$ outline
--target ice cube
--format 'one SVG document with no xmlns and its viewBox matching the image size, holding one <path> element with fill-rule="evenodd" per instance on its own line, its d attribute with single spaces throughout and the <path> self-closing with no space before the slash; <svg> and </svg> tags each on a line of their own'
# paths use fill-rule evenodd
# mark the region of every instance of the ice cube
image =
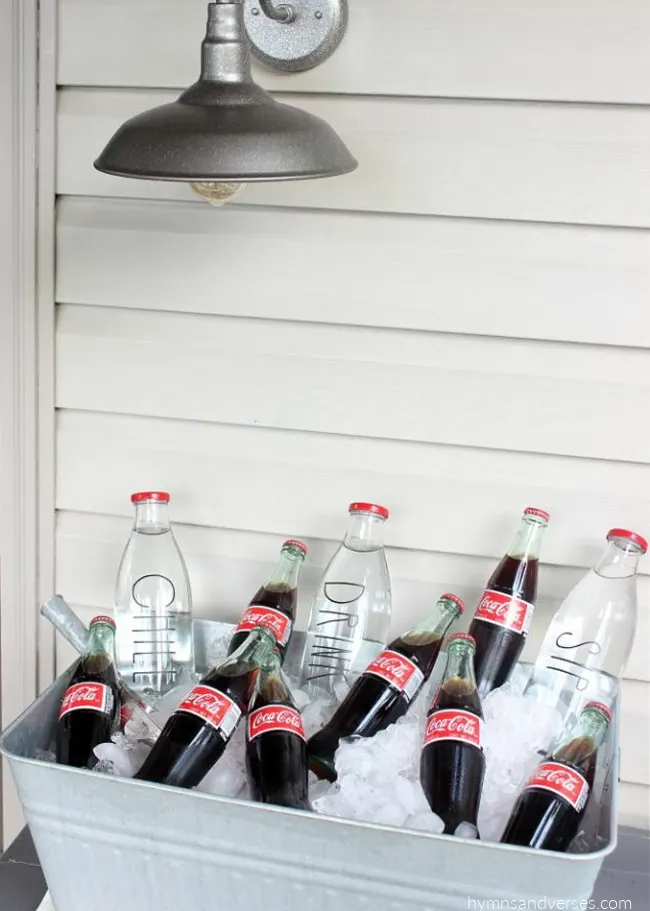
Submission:
<svg viewBox="0 0 650 911">
<path fill-rule="evenodd" d="M 111 742 L 107 742 L 94 747 L 94 754 L 100 762 L 107 762 L 111 764 L 113 770 L 112 773 L 119 776 L 129 778 L 133 777 L 137 770 L 132 761 L 130 752 L 126 750 L 122 744 L 119 745 Z"/>
<path fill-rule="evenodd" d="M 198 790 L 218 796 L 231 797 L 238 797 L 246 784 L 245 723 L 240 723 L 222 756 L 198 786 Z"/>
<path fill-rule="evenodd" d="M 298 710 L 301 711 L 307 706 L 308 706 L 311 700 L 309 694 L 305 691 L 296 687 L 292 687 L 291 691 L 295 703 Z"/>
<path fill-rule="evenodd" d="M 453 836 L 468 839 L 479 839 L 479 832 L 476 826 L 468 822 L 460 822 L 453 833 Z"/>
<path fill-rule="evenodd" d="M 47 762 L 56 762 L 56 755 L 53 749 L 41 750 L 43 749 L 36 749 L 34 752 L 34 758 L 40 761 Z"/>
<path fill-rule="evenodd" d="M 403 827 L 433 834 L 442 834 L 444 827 L 444 821 L 430 810 L 424 811 L 408 818 Z"/>
<path fill-rule="evenodd" d="M 301 711 L 304 726 L 306 735 L 309 738 L 327 723 L 333 714 L 335 709 L 335 703 L 329 698 L 321 698 L 319 697 L 306 705 Z"/>
</svg>

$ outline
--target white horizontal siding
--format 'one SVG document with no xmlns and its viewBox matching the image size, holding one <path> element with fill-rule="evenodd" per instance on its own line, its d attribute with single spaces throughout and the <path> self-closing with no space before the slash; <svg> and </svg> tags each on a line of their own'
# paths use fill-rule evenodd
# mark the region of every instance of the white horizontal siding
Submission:
<svg viewBox="0 0 650 911">
<path fill-rule="evenodd" d="M 637 421 L 650 393 L 650 350 L 618 351 L 614 348 L 417 333 L 401 331 L 64 305 L 58 317 L 57 402 L 65 407 L 364 436 L 650 462 L 650 423 Z M 355 404 L 343 407 L 351 395 Z"/>
<path fill-rule="evenodd" d="M 396 16 L 389 0 L 352 0 L 349 35 L 327 64 L 293 77 L 255 69 L 262 84 L 333 123 L 360 161 L 358 172 L 340 179 L 248 188 L 238 205 L 217 212 L 194 200 L 185 186 L 106 178 L 91 163 L 124 118 L 174 97 L 195 76 L 206 9 L 192 0 L 59 0 L 58 239 L 57 460 L 57 586 L 85 617 L 110 605 L 118 558 L 128 531 L 129 492 L 140 487 L 171 488 L 179 538 L 190 567 L 199 615 L 235 619 L 274 558 L 283 536 L 302 535 L 311 545 L 302 585 L 299 624 L 303 625 L 316 580 L 342 531 L 346 502 L 360 497 L 387 502 L 393 513 L 386 530 L 395 589 L 394 630 L 405 627 L 444 589 L 457 590 L 472 607 L 525 504 L 551 509 L 538 606 L 525 656 L 533 658 L 546 623 L 572 585 L 598 555 L 606 529 L 615 524 L 650 531 L 650 429 L 644 417 L 650 382 L 650 185 L 650 54 L 650 7 L 635 0 L 542 2 L 409 0 Z M 650 567 L 641 562 L 639 628 L 623 686 L 621 816 L 628 823 L 648 825 L 650 713 Z M 59 668 L 71 658 L 67 645 L 57 643 Z"/>
<path fill-rule="evenodd" d="M 297 96 L 286 99 L 332 123 L 359 160 L 359 170 L 337 179 L 272 183 L 247 188 L 242 203 L 354 210 L 630 226 L 650 226 L 650 182 L 647 163 L 650 144 L 650 110 L 643 107 L 387 98 Z M 118 196 L 188 200 L 189 188 L 179 184 L 112 177 L 95 171 L 93 161 L 120 124 L 126 119 L 150 107 L 174 100 L 174 92 L 147 90 L 65 89 L 59 96 L 58 191 L 64 194 Z"/>
<path fill-rule="evenodd" d="M 259 67 L 255 75 L 267 88 L 339 93 L 647 103 L 650 99 L 650 7 L 641 0 L 581 0 L 547 0 L 543 3 L 497 0 L 488 4 L 481 0 L 409 0 L 396 8 L 395 0 L 351 0 L 349 29 L 337 53 L 318 69 L 291 78 Z M 70 85 L 185 86 L 196 79 L 199 48 L 205 25 L 205 4 L 191 0 L 59 0 L 59 82 Z"/>
<path fill-rule="evenodd" d="M 252 317 L 273 316 L 278 319 L 633 346 L 650 346 L 650 233 L 645 231 L 463 219 L 228 206 L 217 213 L 207 205 L 64 197 L 59 208 L 57 294 L 59 302 Z M 244 249 L 252 268 L 232 269 Z M 293 287 L 306 293 L 287 293 L 287 274 Z"/>
<path fill-rule="evenodd" d="M 59 508 L 120 515 L 131 489 L 170 489 L 177 492 L 175 511 L 178 520 L 194 524 L 334 539 L 339 536 L 341 511 L 352 499 L 384 502 L 394 513 L 387 529 L 388 541 L 396 546 L 493 557 L 501 556 L 514 519 L 529 503 L 551 510 L 554 524 L 545 544 L 544 560 L 561 565 L 588 565 L 596 557 L 606 531 L 616 523 L 644 529 L 649 523 L 650 466 L 637 466 L 599 460 L 574 459 L 303 432 L 61 410 L 58 425 L 58 504 Z M 101 486 L 92 480 L 101 475 Z"/>
</svg>

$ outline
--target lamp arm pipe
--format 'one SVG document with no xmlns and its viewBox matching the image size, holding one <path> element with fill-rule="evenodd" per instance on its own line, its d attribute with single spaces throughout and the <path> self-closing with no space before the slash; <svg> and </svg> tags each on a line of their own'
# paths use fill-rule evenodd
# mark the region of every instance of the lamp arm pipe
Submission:
<svg viewBox="0 0 650 911">
<path fill-rule="evenodd" d="M 258 0 L 262 12 L 269 18 L 275 21 L 287 23 L 294 21 L 295 17 L 295 12 L 292 6 L 284 3 L 280 4 L 276 7 L 271 0 Z"/>
</svg>

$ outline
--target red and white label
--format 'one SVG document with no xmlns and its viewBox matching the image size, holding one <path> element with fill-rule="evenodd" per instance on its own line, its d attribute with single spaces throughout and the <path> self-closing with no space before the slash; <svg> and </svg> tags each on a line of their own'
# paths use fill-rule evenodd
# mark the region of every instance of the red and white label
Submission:
<svg viewBox="0 0 650 911">
<path fill-rule="evenodd" d="M 364 673 L 378 676 L 389 683 L 404 695 L 408 702 L 412 700 L 419 690 L 424 680 L 424 676 L 421 670 L 409 659 L 397 652 L 387 649 L 377 656 L 366 669 Z"/>
<path fill-rule="evenodd" d="M 66 692 L 60 707 L 59 719 L 73 711 L 83 709 L 95 711 L 109 715 L 113 711 L 114 698 L 110 687 L 102 683 L 96 682 L 88 682 L 75 684 L 69 687 Z"/>
<path fill-rule="evenodd" d="M 564 799 L 579 812 L 585 807 L 589 793 L 589 786 L 585 778 L 578 772 L 561 763 L 553 762 L 545 762 L 539 766 L 533 775 L 524 786 L 524 791 L 533 788 L 546 790 Z"/>
<path fill-rule="evenodd" d="M 271 732 L 283 732 L 295 734 L 306 741 L 306 737 L 300 713 L 292 707 L 278 704 L 272 704 L 255 710 L 248 715 L 248 738 L 250 742 L 260 735 Z"/>
<path fill-rule="evenodd" d="M 258 627 L 266 629 L 272 633 L 279 645 L 284 646 L 288 643 L 292 629 L 292 620 L 280 611 L 273 608 L 257 605 L 253 605 L 247 609 L 236 628 L 235 633 L 242 632 L 248 632 Z"/>
<path fill-rule="evenodd" d="M 234 730 L 241 717 L 241 711 L 235 702 L 223 693 L 211 687 L 199 684 L 195 686 L 179 705 L 176 711 L 181 711 L 195 716 L 221 731 L 224 737 L 229 737 Z"/>
<path fill-rule="evenodd" d="M 482 740 L 482 719 L 468 711 L 456 709 L 442 709 L 431 714 L 427 720 L 424 737 L 423 746 L 439 741 L 451 740 L 460 741 L 481 748 Z"/>
<path fill-rule="evenodd" d="M 510 595 L 486 589 L 481 598 L 474 619 L 478 619 L 527 635 L 533 617 L 534 605 L 523 600 L 515 598 Z"/>
</svg>

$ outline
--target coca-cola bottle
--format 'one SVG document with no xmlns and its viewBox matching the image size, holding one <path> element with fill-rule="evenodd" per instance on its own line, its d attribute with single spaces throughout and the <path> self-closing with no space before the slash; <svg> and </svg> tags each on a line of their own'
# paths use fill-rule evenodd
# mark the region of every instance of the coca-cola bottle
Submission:
<svg viewBox="0 0 650 911">
<path fill-rule="evenodd" d="M 73 674 L 60 706 L 56 740 L 56 758 L 59 763 L 77 767 L 91 767 L 95 765 L 94 747 L 110 740 L 118 725 L 120 714 L 119 686 L 115 665 L 115 623 L 110 617 L 98 616 L 91 621 L 87 646 Z"/>
<path fill-rule="evenodd" d="M 275 638 L 282 659 L 283 659 L 291 637 L 297 609 L 297 590 L 300 571 L 307 552 L 307 546 L 299 540 L 289 539 L 282 546 L 279 561 L 268 579 L 257 591 L 234 631 L 229 648 L 229 655 L 237 650 L 245 640 L 250 631 L 258 627 L 266 628 Z"/>
<path fill-rule="evenodd" d="M 177 684 L 182 673 L 193 671 L 192 624 L 192 604 L 190 584 L 186 566 L 172 530 L 168 513 L 170 494 L 162 491 L 146 491 L 132 494 L 131 500 L 135 507 L 134 524 L 119 567 L 115 598 L 115 616 L 117 624 L 116 652 L 118 669 L 125 682 L 140 694 L 163 695 Z"/>
<path fill-rule="evenodd" d="M 319 689 L 332 694 L 337 693 L 337 684 L 351 685 L 386 645 L 391 619 L 391 583 L 383 541 L 384 527 L 390 512 L 383 506 L 365 502 L 352 502 L 349 507 L 350 520 L 346 535 L 330 561 L 321 579 L 312 604 L 300 672 L 301 683 L 317 699 Z"/>
<path fill-rule="evenodd" d="M 507 681 L 521 654 L 532 620 L 537 593 L 539 554 L 542 538 L 549 521 L 549 513 L 539 509 L 530 507 L 524 510 L 520 526 L 509 549 L 492 574 L 482 595 L 469 630 L 476 643 L 476 652 L 474 664 L 479 695 L 483 698 L 493 689 L 499 687 Z"/>
<path fill-rule="evenodd" d="M 502 843 L 556 851 L 566 851 L 577 832 L 585 810 L 594 779 L 598 749 L 603 741 L 611 719 L 611 711 L 605 704 L 590 702 L 584 708 L 576 724 L 569 728 L 550 758 L 541 764 L 525 785 L 516 802 L 501 839 Z"/>
<path fill-rule="evenodd" d="M 477 818 L 485 771 L 485 758 L 482 746 L 482 709 L 474 675 L 474 660 L 475 643 L 471 635 L 457 632 L 448 639 L 447 663 L 443 679 L 435 694 L 428 714 L 421 755 L 420 772 L 421 783 L 431 809 L 444 821 L 446 834 L 454 834 L 462 823 L 465 831 L 469 825 L 476 831 Z"/>
<path fill-rule="evenodd" d="M 341 738 L 355 736 L 371 737 L 404 715 L 432 671 L 448 628 L 463 613 L 463 602 L 454 594 L 443 594 L 434 608 L 421 623 L 394 640 L 368 666 L 356 681 L 328 723 L 307 742 L 310 768 L 319 778 L 336 781 L 334 757 Z"/>
<path fill-rule="evenodd" d="M 640 558 L 647 550 L 647 541 L 635 532 L 615 527 L 607 533 L 607 546 L 598 562 L 580 581 L 568 595 L 550 623 L 535 664 L 533 674 L 526 693 L 558 708 L 567 724 L 575 721 L 583 704 L 589 701 L 612 703 L 632 649 L 637 625 L 637 571 Z"/>
<path fill-rule="evenodd" d="M 306 740 L 302 719 L 282 673 L 280 655 L 275 649 L 267 658 L 261 667 L 249 709 L 247 724 L 246 760 L 252 795 L 255 801 L 311 811 L 308 795 L 308 772 Z"/>
<path fill-rule="evenodd" d="M 149 755 L 135 777 L 139 779 L 187 788 L 196 786 L 222 756 L 236 728 L 247 709 L 259 669 L 276 645 L 274 637 L 265 629 L 258 628 L 249 633 L 241 647 L 217 667 L 208 672 L 198 684 L 188 693 L 168 720 Z"/>
</svg>

